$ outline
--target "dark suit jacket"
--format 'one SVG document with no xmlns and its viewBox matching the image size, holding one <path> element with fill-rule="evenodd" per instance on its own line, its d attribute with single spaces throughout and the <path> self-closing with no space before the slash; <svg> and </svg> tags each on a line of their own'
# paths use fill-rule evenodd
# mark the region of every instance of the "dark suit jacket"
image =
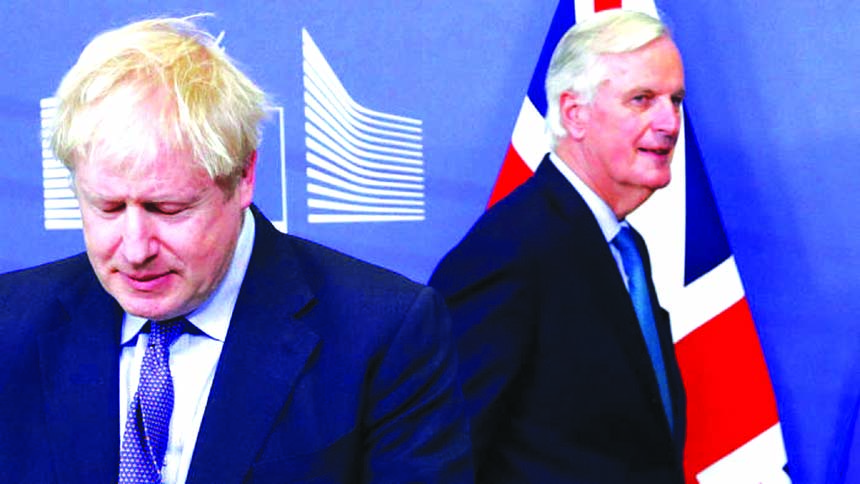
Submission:
<svg viewBox="0 0 860 484">
<path fill-rule="evenodd" d="M 653 300 L 673 403 L 675 427 L 672 435 L 661 403 L 656 379 L 628 292 L 602 232 L 587 205 L 546 157 L 532 178 L 482 216 L 460 243 L 440 262 L 429 283 L 445 296 L 454 320 L 454 332 L 458 341 L 463 388 L 471 421 L 478 481 L 492 483 L 681 483 L 685 419 L 685 398 L 672 344 L 667 313 Z M 638 240 L 650 282 L 650 267 L 642 238 Z"/>
<path fill-rule="evenodd" d="M 187 483 L 294 482 L 472 482 L 471 453 L 456 373 L 456 353 L 450 334 L 450 317 L 436 292 L 396 275 L 318 245 L 279 233 L 255 210 L 257 230 L 252 256 L 235 308 L 201 426 L 188 477 Z M 116 482 L 119 456 L 119 344 L 122 309 L 101 287 L 84 254 L 0 278 L 0 482 L 25 483 Z"/>
</svg>

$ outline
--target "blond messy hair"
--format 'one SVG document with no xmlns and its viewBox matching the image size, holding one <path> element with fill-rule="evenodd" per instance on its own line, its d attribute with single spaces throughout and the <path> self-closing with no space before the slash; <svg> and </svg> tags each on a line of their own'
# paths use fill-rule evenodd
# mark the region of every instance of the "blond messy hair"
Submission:
<svg viewBox="0 0 860 484">
<path fill-rule="evenodd" d="M 196 26 L 194 20 L 206 14 L 180 18 L 162 18 L 139 21 L 98 35 L 85 48 L 75 64 L 64 77 L 56 93 L 59 102 L 57 119 L 51 142 L 54 153 L 74 174 L 76 164 L 89 158 L 99 141 L 106 140 L 107 133 L 123 135 L 110 128 L 110 113 L 137 111 L 152 93 L 161 93 L 165 100 L 156 128 L 160 141 L 174 148 L 186 149 L 212 178 L 232 190 L 242 175 L 259 143 L 259 124 L 264 117 L 267 104 L 266 95 L 234 65 L 212 35 Z M 133 157 L 139 147 L 132 140 L 115 155 Z M 130 91 L 134 93 L 131 97 L 117 93 Z"/>
<path fill-rule="evenodd" d="M 580 95 L 587 104 L 592 101 L 599 85 L 605 80 L 605 71 L 601 57 L 606 54 L 620 54 L 634 51 L 661 37 L 670 35 L 668 28 L 658 19 L 643 13 L 618 9 L 612 9 L 598 12 L 584 21 L 577 23 L 566 32 L 554 50 L 545 80 L 545 89 L 547 97 L 547 105 L 546 126 L 552 137 L 553 146 L 567 134 L 562 125 L 559 104 L 560 95 L 566 91 L 572 91 Z"/>
</svg>

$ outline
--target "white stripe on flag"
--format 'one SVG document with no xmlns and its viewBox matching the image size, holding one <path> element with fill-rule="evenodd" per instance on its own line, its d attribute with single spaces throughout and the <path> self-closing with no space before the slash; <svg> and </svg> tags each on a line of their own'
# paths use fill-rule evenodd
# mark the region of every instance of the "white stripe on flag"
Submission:
<svg viewBox="0 0 860 484">
<path fill-rule="evenodd" d="M 574 8 L 575 22 L 580 22 L 586 19 L 591 16 L 595 13 L 594 0 L 574 0 Z M 566 0 L 559 0 L 564 1 Z"/>
<path fill-rule="evenodd" d="M 676 343 L 687 335 L 741 300 L 744 296 L 744 291 L 733 256 L 684 288 L 671 302 L 663 305 L 671 315 L 671 323 L 673 339 Z"/>
<path fill-rule="evenodd" d="M 791 480 L 782 469 L 787 459 L 784 449 L 780 424 L 777 424 L 760 434 L 696 475 L 699 484 L 791 484 Z"/>
<path fill-rule="evenodd" d="M 648 14 L 654 17 L 659 17 L 657 11 L 656 6 L 653 0 L 622 0 L 622 8 L 626 10 L 631 10 L 640 12 Z"/>
<path fill-rule="evenodd" d="M 530 99 L 526 96 L 523 101 L 511 138 L 511 143 L 521 158 L 532 171 L 536 170 L 538 165 L 548 150 L 550 145 L 549 136 L 544 127 L 544 119 L 534 106 Z"/>
</svg>

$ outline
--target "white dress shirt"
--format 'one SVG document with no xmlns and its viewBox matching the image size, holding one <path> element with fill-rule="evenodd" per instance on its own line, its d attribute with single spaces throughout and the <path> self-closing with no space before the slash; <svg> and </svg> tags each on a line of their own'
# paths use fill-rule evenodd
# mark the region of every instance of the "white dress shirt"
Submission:
<svg viewBox="0 0 860 484">
<path fill-rule="evenodd" d="M 186 317 L 198 331 L 193 334 L 184 331 L 170 347 L 169 365 L 174 384 L 174 406 L 169 428 L 169 438 L 162 475 L 163 482 L 169 484 L 183 484 L 186 479 L 205 408 L 233 311 L 252 251 L 255 225 L 251 210 L 246 210 L 242 227 L 230 266 L 224 278 L 209 299 Z M 139 383 L 142 360 L 148 344 L 149 334 L 140 331 L 148 320 L 126 313 L 123 320 L 121 335 L 120 376 L 120 440 L 123 435 L 130 405 Z"/>
</svg>

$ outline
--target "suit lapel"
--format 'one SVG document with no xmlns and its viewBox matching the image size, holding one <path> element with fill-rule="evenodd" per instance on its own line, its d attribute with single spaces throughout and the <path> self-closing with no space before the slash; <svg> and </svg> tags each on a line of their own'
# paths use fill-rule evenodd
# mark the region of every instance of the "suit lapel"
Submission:
<svg viewBox="0 0 860 484">
<path fill-rule="evenodd" d="M 45 401 L 46 424 L 50 432 L 51 448 L 59 482 L 115 482 L 118 470 L 119 448 L 119 368 L 119 330 L 122 318 L 122 311 L 112 298 L 103 290 L 92 272 L 87 274 L 68 286 L 68 290 L 58 296 L 62 308 L 55 312 L 58 320 L 53 329 L 39 335 L 39 357 Z"/>
<path fill-rule="evenodd" d="M 632 302 L 598 223 L 585 201 L 546 156 L 533 177 L 554 210 L 566 221 L 573 232 L 570 250 L 582 256 L 576 258 L 582 263 L 581 271 L 587 278 L 595 297 L 594 310 L 601 321 L 610 326 L 642 388 L 649 399 L 660 403 L 659 389 L 651 361 Z M 665 418 L 662 406 L 658 406 L 661 414 Z M 666 420 L 667 436 L 670 429 Z"/>
<path fill-rule="evenodd" d="M 311 287 L 304 277 L 289 243 L 284 243 L 269 222 L 255 212 L 256 231 L 254 249 L 231 321 L 199 433 L 187 482 L 240 482 L 248 471 L 279 413 L 285 405 L 294 385 L 318 343 L 318 336 L 296 318 L 314 303 Z"/>
</svg>

